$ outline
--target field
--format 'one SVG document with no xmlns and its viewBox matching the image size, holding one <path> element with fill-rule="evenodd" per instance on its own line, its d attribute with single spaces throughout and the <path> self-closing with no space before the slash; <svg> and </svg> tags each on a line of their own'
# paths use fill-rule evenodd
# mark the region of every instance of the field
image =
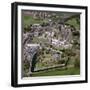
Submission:
<svg viewBox="0 0 90 90">
<path fill-rule="evenodd" d="M 53 76 L 60 75 L 58 76 L 67 75 L 80 75 L 80 69 L 78 68 L 71 68 L 63 69 L 57 68 L 59 69 L 53 69 L 45 71 L 35 72 L 31 75 L 34 77 L 39 76 Z"/>
</svg>

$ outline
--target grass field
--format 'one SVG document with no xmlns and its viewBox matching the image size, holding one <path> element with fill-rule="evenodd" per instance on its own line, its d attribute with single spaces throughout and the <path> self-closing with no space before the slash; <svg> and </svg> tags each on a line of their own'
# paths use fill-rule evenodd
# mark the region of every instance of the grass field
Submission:
<svg viewBox="0 0 90 90">
<path fill-rule="evenodd" d="M 80 28 L 80 24 L 78 23 L 77 22 L 76 18 L 73 18 L 69 20 L 65 23 L 72 25 L 77 29 L 79 30 Z"/>
<path fill-rule="evenodd" d="M 39 76 L 55 76 L 60 75 L 58 76 L 65 75 L 80 75 L 80 69 L 78 68 L 70 68 L 66 69 L 53 69 L 45 71 L 35 72 L 33 72 L 32 77 Z"/>
<path fill-rule="evenodd" d="M 24 26 L 29 26 L 27 25 L 38 23 L 39 24 L 43 22 L 43 20 L 41 19 L 34 19 L 33 16 L 30 16 L 26 15 L 28 16 L 23 16 L 24 20 Z"/>
</svg>

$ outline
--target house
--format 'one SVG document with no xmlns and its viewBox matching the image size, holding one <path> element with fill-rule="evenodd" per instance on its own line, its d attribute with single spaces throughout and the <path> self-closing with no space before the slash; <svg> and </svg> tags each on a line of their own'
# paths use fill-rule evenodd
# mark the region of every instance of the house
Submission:
<svg viewBox="0 0 90 90">
<path fill-rule="evenodd" d="M 52 39 L 52 45 L 59 45 L 59 40 L 55 39 Z"/>
</svg>

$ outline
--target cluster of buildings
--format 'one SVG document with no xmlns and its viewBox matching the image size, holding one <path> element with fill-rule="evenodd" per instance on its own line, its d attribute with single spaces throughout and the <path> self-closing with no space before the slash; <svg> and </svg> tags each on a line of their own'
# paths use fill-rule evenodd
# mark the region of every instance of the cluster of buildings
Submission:
<svg viewBox="0 0 90 90">
<path fill-rule="evenodd" d="M 51 20 L 48 21 L 50 22 L 46 25 L 37 24 L 33 24 L 30 28 L 30 31 L 23 33 L 23 47 L 24 61 L 26 58 L 29 62 L 30 60 L 30 66 L 32 63 L 32 59 L 35 53 L 37 53 L 39 49 L 42 49 L 44 42 L 41 41 L 40 42 L 38 41 L 37 42 L 39 43 L 35 43 L 35 41 L 33 44 L 33 40 L 34 38 L 38 40 L 38 39 L 44 39 L 48 41 L 46 42 L 50 45 L 49 46 L 51 45 L 55 47 L 59 47 L 68 48 L 72 47 L 72 44 L 70 43 L 72 39 L 72 30 L 71 32 L 72 27 L 70 27 L 70 25 L 61 24 L 59 23 L 55 23 Z M 40 13 L 36 12 L 34 14 L 33 10 L 32 12 L 27 12 L 27 14 L 32 15 L 34 15 L 34 18 L 38 16 L 41 18 L 41 17 L 45 18 L 46 17 L 50 17 L 50 13 L 48 13 L 42 12 L 44 13 L 38 12 Z M 52 58 L 56 60 L 60 60 L 61 58 L 61 56 L 62 52 L 60 52 L 51 48 L 50 50 L 52 51 L 50 52 L 53 52 Z M 44 45 L 45 48 L 50 48 L 50 47 Z M 42 46 L 41 43 L 41 42 L 42 42 Z"/>
<path fill-rule="evenodd" d="M 32 51 L 36 52 L 37 50 L 37 48 L 42 48 L 42 47 L 39 41 L 37 42 L 39 43 L 32 43 L 34 37 L 35 38 L 38 40 L 37 38 L 39 38 L 46 39 L 48 44 L 54 46 L 54 47 L 58 47 L 61 48 L 59 47 L 67 48 L 72 47 L 72 43 L 71 45 L 70 42 L 72 39 L 72 35 L 70 27 L 65 25 L 60 25 L 58 29 L 57 30 L 58 31 L 55 31 L 55 30 L 55 29 L 51 27 L 51 28 L 48 26 L 46 26 L 46 28 L 43 27 L 39 24 L 34 24 L 33 26 L 32 24 L 31 31 L 29 31 L 31 32 L 23 33 L 23 45 L 25 50 L 23 51 L 28 52 L 27 56 L 29 54 L 30 55 L 34 52 Z M 55 32 L 58 32 L 58 34 L 56 34 L 56 35 L 58 38 L 55 37 L 55 33 Z M 44 47 L 48 47 L 46 46 L 44 45 Z M 41 43 L 44 44 L 44 42 Z"/>
</svg>

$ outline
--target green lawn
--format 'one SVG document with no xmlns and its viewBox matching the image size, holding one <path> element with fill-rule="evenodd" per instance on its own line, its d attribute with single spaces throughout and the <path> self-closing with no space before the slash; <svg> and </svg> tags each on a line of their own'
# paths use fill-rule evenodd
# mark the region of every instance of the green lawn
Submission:
<svg viewBox="0 0 90 90">
<path fill-rule="evenodd" d="M 43 20 L 41 19 L 34 19 L 33 16 L 30 16 L 26 15 L 28 16 L 23 16 L 24 24 L 24 26 L 27 26 L 31 24 L 37 24 L 35 23 L 39 24 L 43 22 Z"/>
<path fill-rule="evenodd" d="M 80 29 L 80 24 L 78 23 L 77 22 L 76 18 L 73 18 L 69 20 L 65 23 L 72 25 L 77 29 Z"/>
<path fill-rule="evenodd" d="M 39 76 L 50 76 L 63 75 L 79 75 L 80 73 L 80 69 L 78 68 L 70 68 L 66 69 L 54 69 L 43 71 L 38 72 L 34 72 L 32 75 L 32 77 Z"/>
</svg>

